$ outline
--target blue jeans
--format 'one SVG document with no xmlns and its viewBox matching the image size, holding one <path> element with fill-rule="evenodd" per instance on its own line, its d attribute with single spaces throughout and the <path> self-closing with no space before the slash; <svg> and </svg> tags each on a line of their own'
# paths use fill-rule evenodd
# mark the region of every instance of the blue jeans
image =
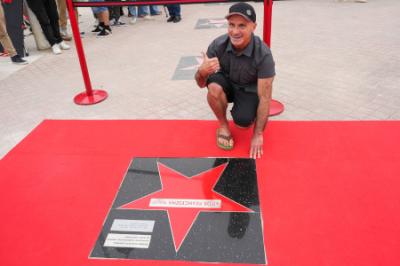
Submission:
<svg viewBox="0 0 400 266">
<path fill-rule="evenodd" d="M 141 14 L 146 13 L 146 9 L 144 8 L 147 6 L 128 6 L 128 10 L 129 12 L 132 16 L 137 17 L 138 15 L 138 10 L 140 15 Z"/>
<path fill-rule="evenodd" d="M 150 15 L 155 15 L 160 14 L 159 6 L 155 5 L 150 5 Z"/>
<path fill-rule="evenodd" d="M 133 16 L 137 17 L 138 16 L 145 16 L 149 15 L 149 12 L 152 15 L 159 14 L 160 11 L 159 10 L 158 6 L 154 5 L 149 5 L 151 6 L 137 6 L 139 7 L 134 6 L 130 6 L 128 7 L 129 13 Z"/>
</svg>

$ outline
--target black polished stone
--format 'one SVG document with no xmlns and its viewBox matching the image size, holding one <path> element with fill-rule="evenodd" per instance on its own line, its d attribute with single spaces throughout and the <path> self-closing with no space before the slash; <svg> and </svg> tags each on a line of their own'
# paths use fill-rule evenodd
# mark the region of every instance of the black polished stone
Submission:
<svg viewBox="0 0 400 266">
<path fill-rule="evenodd" d="M 259 264 L 266 264 L 266 259 L 263 239 L 262 222 L 259 203 L 255 160 L 250 159 L 216 158 L 135 158 L 128 169 L 90 257 L 95 258 L 136 259 L 167 260 L 178 260 L 204 262 L 217 262 Z M 228 163 L 214 188 L 215 191 L 254 211 L 252 212 L 228 212 L 208 211 L 200 212 L 178 250 L 175 250 L 169 219 L 166 210 L 143 210 L 117 209 L 121 206 L 161 189 L 161 180 L 158 172 L 157 161 L 189 178 L 193 176 L 223 164 Z M 148 249 L 138 248 L 126 248 L 104 247 L 104 241 L 109 233 L 122 233 L 110 231 L 114 219 L 143 220 L 155 220 L 154 230 L 150 233 L 132 233 L 151 235 L 150 245 Z"/>
</svg>

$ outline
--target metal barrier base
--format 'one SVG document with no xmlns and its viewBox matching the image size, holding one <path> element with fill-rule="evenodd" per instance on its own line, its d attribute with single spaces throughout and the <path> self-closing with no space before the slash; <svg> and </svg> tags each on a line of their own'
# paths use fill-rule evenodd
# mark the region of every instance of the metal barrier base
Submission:
<svg viewBox="0 0 400 266">
<path fill-rule="evenodd" d="M 91 91 L 93 92 L 91 96 L 90 96 L 85 92 L 83 92 L 79 94 L 74 97 L 74 102 L 79 105 L 91 105 L 96 104 L 105 100 L 108 96 L 107 92 L 102 90 L 95 90 Z"/>
</svg>

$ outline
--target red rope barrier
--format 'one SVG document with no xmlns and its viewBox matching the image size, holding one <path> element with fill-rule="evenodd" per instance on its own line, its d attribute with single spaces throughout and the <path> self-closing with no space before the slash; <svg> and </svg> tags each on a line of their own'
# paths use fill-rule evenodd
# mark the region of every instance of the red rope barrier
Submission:
<svg viewBox="0 0 400 266">
<path fill-rule="evenodd" d="M 105 7 L 112 6 L 130 6 L 151 5 L 156 5 L 177 4 L 192 4 L 213 3 L 235 2 L 239 2 L 241 1 L 219 0 L 155 0 L 151 1 L 123 1 L 125 2 L 118 1 L 96 2 L 73 2 L 73 6 L 76 7 L 90 7 L 107 6 Z"/>
<path fill-rule="evenodd" d="M 75 42 L 77 52 L 81 68 L 82 74 L 84 80 L 86 91 L 79 94 L 74 98 L 74 103 L 81 105 L 90 105 L 98 103 L 106 99 L 108 95 L 107 92 L 100 90 L 93 90 L 92 88 L 89 74 L 86 61 L 82 43 L 78 24 L 73 5 L 72 0 L 67 0 L 67 4 L 70 20 L 72 30 Z"/>
<path fill-rule="evenodd" d="M 264 13 L 263 34 L 263 39 L 266 44 L 270 47 L 271 47 L 271 39 L 272 17 L 272 10 L 273 0 L 264 0 Z M 284 105 L 280 102 L 276 100 L 272 99 L 271 98 L 269 116 L 272 116 L 277 115 L 283 112 L 284 110 Z"/>
<path fill-rule="evenodd" d="M 241 1 L 219 0 L 164 0 L 146 1 L 102 2 L 75 2 L 72 0 L 67 0 L 67 3 L 71 26 L 75 42 L 78 56 L 85 85 L 86 91 L 75 96 L 74 101 L 76 104 L 87 105 L 95 104 L 106 99 L 108 95 L 104 90 L 93 90 L 91 84 L 90 78 L 87 66 L 80 34 L 79 28 L 73 7 L 85 7 L 108 6 L 135 6 L 146 5 L 183 4 L 208 3 L 240 2 Z M 263 35 L 264 42 L 270 47 L 271 43 L 271 33 L 272 11 L 273 0 L 264 0 L 264 12 Z M 279 107 L 269 115 L 275 115 L 281 113 L 283 110 L 283 104 L 277 101 L 273 100 L 272 104 Z"/>
<path fill-rule="evenodd" d="M 266 44 L 270 47 L 271 47 L 271 40 L 272 14 L 272 9 L 273 1 L 271 0 L 264 0 L 264 14 L 263 33 L 263 39 Z"/>
</svg>

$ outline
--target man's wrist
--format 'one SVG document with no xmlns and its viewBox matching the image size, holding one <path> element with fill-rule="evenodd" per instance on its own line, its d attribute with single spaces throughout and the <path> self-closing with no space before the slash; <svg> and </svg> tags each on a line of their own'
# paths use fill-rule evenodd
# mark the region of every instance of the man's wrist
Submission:
<svg viewBox="0 0 400 266">
<path fill-rule="evenodd" d="M 266 123 L 268 122 L 266 122 L 264 126 L 260 127 L 262 126 L 256 123 L 258 122 L 256 122 L 253 133 L 254 136 L 263 136 L 265 129 Z"/>
<path fill-rule="evenodd" d="M 263 133 L 263 131 L 259 131 L 255 130 L 253 134 L 257 136 L 263 136 L 264 131 Z"/>
</svg>

